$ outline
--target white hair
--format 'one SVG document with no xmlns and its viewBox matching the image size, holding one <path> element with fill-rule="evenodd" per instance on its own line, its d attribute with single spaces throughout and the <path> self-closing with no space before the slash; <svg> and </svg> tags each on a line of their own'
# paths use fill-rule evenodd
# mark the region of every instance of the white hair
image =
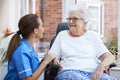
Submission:
<svg viewBox="0 0 120 80">
<path fill-rule="evenodd" d="M 90 20 L 91 13 L 90 12 L 84 3 L 82 4 L 76 4 L 71 7 L 68 11 L 69 15 L 71 12 L 79 12 L 81 16 L 85 22 L 89 22 Z"/>
</svg>

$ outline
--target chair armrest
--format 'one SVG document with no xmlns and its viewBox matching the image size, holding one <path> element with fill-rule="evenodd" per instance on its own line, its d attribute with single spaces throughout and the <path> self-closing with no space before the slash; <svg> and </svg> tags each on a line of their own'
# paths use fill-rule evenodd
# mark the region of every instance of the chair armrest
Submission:
<svg viewBox="0 0 120 80">
<path fill-rule="evenodd" d="M 116 67 L 116 63 L 112 63 L 109 67 L 109 69 L 113 67 Z"/>
<path fill-rule="evenodd" d="M 110 75 L 110 68 L 115 67 L 116 67 L 116 63 L 112 63 L 108 68 L 108 69 L 103 72 L 107 74 Z"/>
</svg>

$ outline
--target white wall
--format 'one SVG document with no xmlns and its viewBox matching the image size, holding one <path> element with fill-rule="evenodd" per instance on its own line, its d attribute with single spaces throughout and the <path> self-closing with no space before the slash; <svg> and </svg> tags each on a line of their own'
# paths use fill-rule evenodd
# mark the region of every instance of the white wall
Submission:
<svg viewBox="0 0 120 80">
<path fill-rule="evenodd" d="M 17 23 L 18 25 L 18 21 L 20 17 L 20 5 L 18 4 L 20 0 L 0 0 L 0 29 L 2 29 L 6 27 L 8 27 L 12 29 L 12 31 L 17 31 L 18 27 Z M 8 44 L 8 42 L 9 38 L 6 40 L 2 41 L 1 47 L 2 46 L 6 48 L 8 46 L 3 44 Z"/>
<path fill-rule="evenodd" d="M 12 29 L 13 31 L 17 31 L 18 27 L 17 28 L 18 21 L 20 17 L 20 2 L 19 4 L 20 0 L 0 0 L 0 29 L 2 29 L 6 27 L 8 27 Z M 5 76 L 7 69 L 7 65 L 8 64 L 4 65 L 1 67 L 0 68 L 0 80 L 3 80 L 4 75 Z M 6 49 L 8 45 L 10 38 L 9 36 L 8 38 L 7 38 L 3 40 L 2 41 L 0 47 L 5 48 Z M 1 56 L 1 52 L 0 54 Z"/>
<path fill-rule="evenodd" d="M 6 28 L 4 27 L 10 28 L 13 30 L 11 31 L 16 31 L 18 27 L 17 27 L 19 16 L 20 18 L 20 5 L 18 4 L 20 0 L 0 0 L 0 30 Z M 8 45 L 9 41 L 11 37 L 9 37 L 1 41 L 0 48 L 2 48 L 6 49 Z"/>
<path fill-rule="evenodd" d="M 118 22 L 118 50 L 120 54 L 120 0 L 119 0 L 118 5 L 119 3 L 119 7 L 118 14 L 119 18 L 117 19 L 119 19 Z"/>
<path fill-rule="evenodd" d="M 8 4 L 9 6 L 9 1 L 7 0 L 0 0 L 0 29 L 3 27 L 8 27 L 9 26 L 8 22 L 9 24 L 9 14 L 8 16 L 9 11 L 9 7 Z"/>
<path fill-rule="evenodd" d="M 18 23 L 20 16 L 20 0 L 9 0 L 9 27 L 12 28 L 13 31 L 17 31 L 18 29 Z"/>
<path fill-rule="evenodd" d="M 14 31 L 16 29 L 19 17 L 20 17 L 20 7 L 19 9 L 20 5 L 18 4 L 20 0 L 0 0 L 0 29 L 4 27 L 11 27 Z"/>
</svg>

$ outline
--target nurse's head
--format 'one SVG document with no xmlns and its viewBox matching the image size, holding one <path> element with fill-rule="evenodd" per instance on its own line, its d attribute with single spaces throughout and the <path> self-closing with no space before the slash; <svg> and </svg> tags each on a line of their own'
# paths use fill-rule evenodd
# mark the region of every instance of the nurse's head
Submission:
<svg viewBox="0 0 120 80">
<path fill-rule="evenodd" d="M 10 57 L 21 41 L 21 37 L 26 39 L 30 39 L 31 38 L 35 40 L 38 40 L 43 37 L 44 27 L 43 29 L 43 24 L 41 20 L 37 15 L 33 14 L 29 14 L 27 15 L 26 15 L 22 17 L 21 18 L 19 21 L 18 26 L 19 30 L 14 35 L 11 40 L 8 47 L 7 54 L 4 60 L 5 61 L 9 60 Z"/>
<path fill-rule="evenodd" d="M 19 36 L 21 33 L 21 36 L 27 39 L 28 38 L 32 35 L 34 35 L 36 39 L 37 37 L 39 39 L 43 37 L 43 30 L 44 32 L 43 24 L 41 20 L 37 15 L 33 14 L 29 14 L 24 16 L 20 19 L 18 26 L 19 26 L 19 29 L 17 33 Z M 33 37 L 34 36 L 32 36 L 32 37 Z"/>
</svg>

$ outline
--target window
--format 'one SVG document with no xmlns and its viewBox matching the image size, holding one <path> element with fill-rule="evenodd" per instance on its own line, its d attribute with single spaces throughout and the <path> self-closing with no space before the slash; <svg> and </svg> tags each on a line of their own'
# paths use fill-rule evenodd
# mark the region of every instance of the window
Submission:
<svg viewBox="0 0 120 80">
<path fill-rule="evenodd" d="M 90 23 L 89 29 L 93 30 L 99 33 L 102 38 L 104 35 L 104 13 L 103 15 L 104 11 L 103 13 L 104 9 L 103 11 L 104 7 L 103 3 L 87 3 L 87 6 L 90 11 L 90 12 L 92 16 Z"/>
<path fill-rule="evenodd" d="M 36 5 L 36 0 L 21 0 L 21 16 L 22 16 L 29 13 L 35 13 Z"/>
<path fill-rule="evenodd" d="M 70 6 L 75 4 L 75 0 L 62 0 L 62 22 L 66 22 L 66 18 L 68 18 L 68 11 L 70 7 Z"/>
</svg>

